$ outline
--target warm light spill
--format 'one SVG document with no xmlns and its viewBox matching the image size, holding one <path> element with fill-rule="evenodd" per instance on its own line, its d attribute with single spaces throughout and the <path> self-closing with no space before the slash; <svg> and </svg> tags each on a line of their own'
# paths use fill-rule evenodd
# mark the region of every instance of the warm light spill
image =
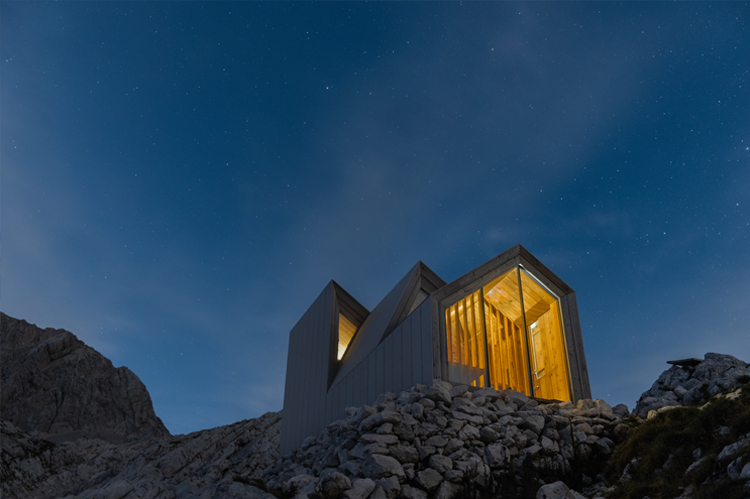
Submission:
<svg viewBox="0 0 750 499">
<path fill-rule="evenodd" d="M 349 344 L 357 329 L 357 326 L 345 316 L 339 313 L 338 343 L 338 350 L 337 359 L 341 360 Z"/>
<path fill-rule="evenodd" d="M 564 335 L 558 300 L 525 271 L 514 268 L 488 285 L 454 304 L 446 308 L 446 332 L 448 347 L 449 377 L 451 381 L 485 387 L 485 374 L 489 375 L 489 385 L 498 389 L 511 388 L 540 398 L 570 400 Z"/>
</svg>

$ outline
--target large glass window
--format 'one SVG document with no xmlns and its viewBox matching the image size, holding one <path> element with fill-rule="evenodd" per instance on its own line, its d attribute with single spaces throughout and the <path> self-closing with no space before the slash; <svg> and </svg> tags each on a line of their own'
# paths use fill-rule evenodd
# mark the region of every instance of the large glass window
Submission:
<svg viewBox="0 0 750 499">
<path fill-rule="evenodd" d="M 449 307 L 446 311 L 446 327 L 448 343 L 449 378 L 457 382 L 481 387 L 486 385 L 486 376 L 485 349 L 483 319 L 481 307 L 481 292 L 477 291 Z"/>
<path fill-rule="evenodd" d="M 520 266 L 509 271 L 474 293 L 446 308 L 446 332 L 448 344 L 449 377 L 451 381 L 479 386 L 492 386 L 497 389 L 511 388 L 533 396 L 550 399 L 569 400 L 568 373 L 564 338 L 558 298 Z"/>
</svg>

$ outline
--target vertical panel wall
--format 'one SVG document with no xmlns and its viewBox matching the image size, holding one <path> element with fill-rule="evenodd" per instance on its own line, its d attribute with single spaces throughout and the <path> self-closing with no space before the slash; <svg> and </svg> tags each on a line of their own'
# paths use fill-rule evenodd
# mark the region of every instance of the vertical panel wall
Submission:
<svg viewBox="0 0 750 499">
<path fill-rule="evenodd" d="M 307 436 L 317 434 L 327 419 L 327 388 L 326 384 L 329 362 L 328 350 L 331 340 L 333 328 L 331 317 L 333 294 L 332 284 L 330 282 L 290 332 L 281 440 L 281 454 L 289 452 L 301 444 Z"/>
</svg>

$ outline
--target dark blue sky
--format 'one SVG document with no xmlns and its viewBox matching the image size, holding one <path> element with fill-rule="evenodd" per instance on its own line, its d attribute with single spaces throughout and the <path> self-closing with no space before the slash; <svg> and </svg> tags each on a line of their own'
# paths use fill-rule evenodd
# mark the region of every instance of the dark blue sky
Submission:
<svg viewBox="0 0 750 499">
<path fill-rule="evenodd" d="M 517 243 L 521 243 L 576 290 L 594 396 L 632 407 L 670 360 L 721 351 L 750 362 L 750 9 L 748 3 L 397 3 L 1 2 L 0 7 L 0 176 L 2 247 L 2 311 L 40 326 L 67 328 L 119 365 L 129 366 L 149 387 L 157 413 L 174 434 L 233 422 L 282 408 L 288 332 L 330 279 L 337 281 L 370 310 L 419 259 L 449 282 Z"/>
</svg>

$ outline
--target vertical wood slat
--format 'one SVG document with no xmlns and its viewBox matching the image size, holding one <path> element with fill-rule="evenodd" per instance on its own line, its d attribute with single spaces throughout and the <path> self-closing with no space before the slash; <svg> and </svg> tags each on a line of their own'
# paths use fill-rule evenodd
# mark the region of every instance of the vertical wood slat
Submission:
<svg viewBox="0 0 750 499">
<path fill-rule="evenodd" d="M 411 328 L 412 352 L 411 358 L 412 380 L 412 384 L 422 383 L 421 376 L 422 372 L 421 365 L 421 334 L 420 330 L 421 320 L 421 314 L 419 308 L 410 315 L 411 323 Z"/>
<path fill-rule="evenodd" d="M 475 312 L 475 293 L 473 293 L 466 298 L 465 308 L 467 319 L 467 324 L 469 321 L 469 310 L 471 315 L 470 324 L 471 326 L 469 331 L 471 352 L 471 367 L 478 367 L 478 346 L 477 342 L 478 336 L 476 327 L 477 323 L 477 320 Z"/>
</svg>

